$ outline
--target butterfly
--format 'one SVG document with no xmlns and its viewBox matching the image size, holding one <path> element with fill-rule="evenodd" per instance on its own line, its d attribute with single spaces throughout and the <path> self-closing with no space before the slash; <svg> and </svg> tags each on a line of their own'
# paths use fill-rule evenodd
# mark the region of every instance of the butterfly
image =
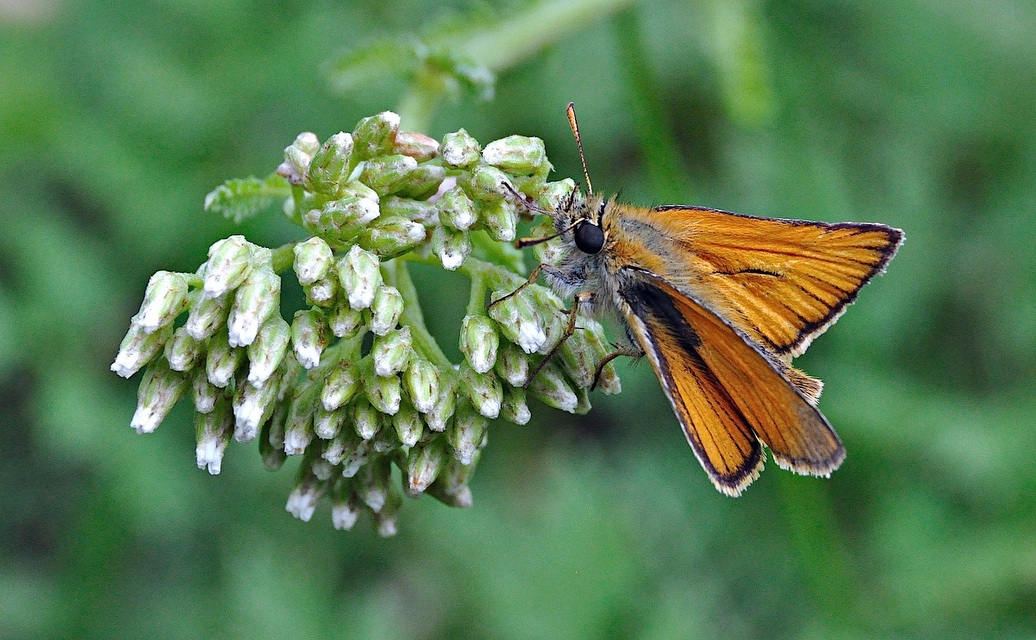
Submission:
<svg viewBox="0 0 1036 640">
<path fill-rule="evenodd" d="M 625 331 L 626 343 L 597 366 L 597 373 L 616 356 L 647 356 L 697 459 L 719 492 L 736 497 L 761 474 L 767 447 L 778 466 L 805 475 L 828 477 L 846 458 L 843 443 L 817 406 L 823 383 L 791 366 L 791 359 L 800 354 L 843 313 L 867 281 L 884 270 L 905 238 L 902 230 L 875 223 L 829 223 L 750 216 L 697 206 L 638 207 L 593 194 L 573 106 L 570 102 L 566 111 L 580 154 L 588 191 L 584 198 L 576 188 L 552 210 L 533 210 L 551 216 L 556 233 L 544 237 L 520 239 L 519 249 L 559 238 L 563 248 L 557 261 L 534 268 L 527 285 L 542 276 L 559 295 L 573 298 L 569 328 L 554 350 L 572 333 L 577 311 L 613 313 Z"/>
</svg>

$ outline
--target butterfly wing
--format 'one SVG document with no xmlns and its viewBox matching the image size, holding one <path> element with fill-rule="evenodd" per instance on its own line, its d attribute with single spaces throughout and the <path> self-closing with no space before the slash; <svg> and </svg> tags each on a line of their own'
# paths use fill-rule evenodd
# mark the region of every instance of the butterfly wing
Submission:
<svg viewBox="0 0 1036 640">
<path fill-rule="evenodd" d="M 812 404 L 781 372 L 781 366 L 739 331 L 699 303 L 658 277 L 643 272 L 626 280 L 620 294 L 626 304 L 623 311 L 639 343 L 649 357 L 694 452 L 719 491 L 736 497 L 759 475 L 764 461 L 760 441 L 767 445 L 779 466 L 802 474 L 827 476 L 843 462 L 846 452 L 832 427 Z"/>
<path fill-rule="evenodd" d="M 889 263 L 904 238 L 901 230 L 878 224 L 858 223 L 835 224 L 745 216 L 711 209 L 691 207 L 660 207 L 624 210 L 617 220 L 629 229 L 631 237 L 643 238 L 659 258 L 656 264 L 642 265 L 680 290 L 704 302 L 735 326 L 773 353 L 790 358 L 803 352 L 811 341 L 835 321 L 856 296 L 860 288 Z"/>
</svg>

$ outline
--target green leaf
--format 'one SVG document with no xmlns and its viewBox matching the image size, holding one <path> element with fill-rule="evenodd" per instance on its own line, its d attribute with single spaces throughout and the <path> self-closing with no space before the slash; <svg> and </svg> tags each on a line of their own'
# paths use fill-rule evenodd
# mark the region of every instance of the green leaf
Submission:
<svg viewBox="0 0 1036 640">
<path fill-rule="evenodd" d="M 290 187 L 286 179 L 276 174 L 272 174 L 263 180 L 253 177 L 242 179 L 232 179 L 219 186 L 205 197 L 204 210 L 222 213 L 225 217 L 233 219 L 237 223 L 254 216 L 271 206 L 276 200 L 290 197 Z"/>
</svg>

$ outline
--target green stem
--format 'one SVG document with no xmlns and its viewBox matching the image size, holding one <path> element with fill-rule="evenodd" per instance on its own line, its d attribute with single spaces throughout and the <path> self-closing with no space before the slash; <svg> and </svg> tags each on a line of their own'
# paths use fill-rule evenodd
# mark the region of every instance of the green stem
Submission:
<svg viewBox="0 0 1036 640">
<path fill-rule="evenodd" d="M 292 267 L 294 262 L 294 247 L 299 243 L 291 242 L 271 250 L 272 258 L 272 268 L 275 273 L 280 273 Z"/>
<path fill-rule="evenodd" d="M 415 348 L 423 354 L 436 366 L 444 369 L 452 367 L 451 361 L 443 352 L 435 339 L 428 330 L 422 315 L 417 291 L 410 276 L 404 260 L 396 259 L 385 264 L 383 268 L 384 277 L 392 286 L 396 287 L 404 301 L 403 312 L 400 318 L 400 323 L 410 328 L 412 338 Z"/>
</svg>

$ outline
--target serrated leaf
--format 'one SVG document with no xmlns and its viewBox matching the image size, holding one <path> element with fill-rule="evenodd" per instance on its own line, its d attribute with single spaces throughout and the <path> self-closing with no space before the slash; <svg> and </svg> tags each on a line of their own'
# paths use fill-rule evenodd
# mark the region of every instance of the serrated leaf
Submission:
<svg viewBox="0 0 1036 640">
<path fill-rule="evenodd" d="M 276 174 L 272 174 L 263 180 L 254 177 L 228 180 L 208 194 L 205 199 L 204 207 L 206 211 L 218 212 L 237 223 L 254 216 L 273 205 L 275 201 L 291 196 L 290 186 L 285 178 Z"/>
</svg>

